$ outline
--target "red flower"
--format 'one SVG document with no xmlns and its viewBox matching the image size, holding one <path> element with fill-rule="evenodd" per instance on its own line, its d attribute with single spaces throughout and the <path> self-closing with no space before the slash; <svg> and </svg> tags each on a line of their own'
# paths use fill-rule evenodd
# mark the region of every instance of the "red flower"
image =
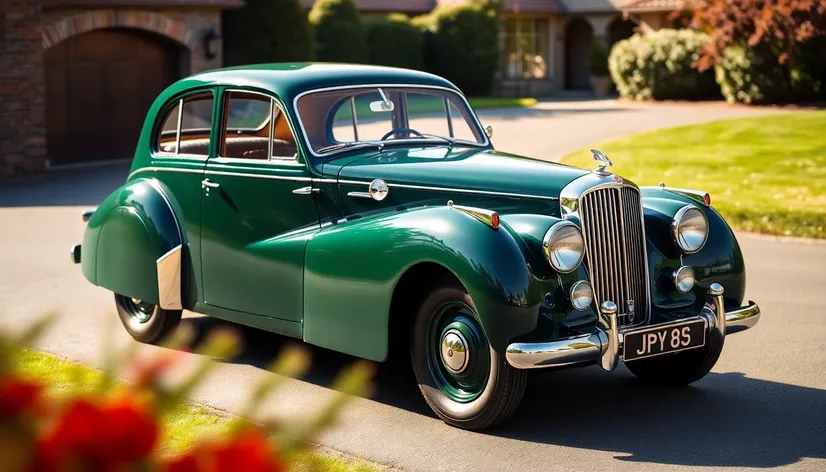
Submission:
<svg viewBox="0 0 826 472">
<path fill-rule="evenodd" d="M 86 400 L 77 400 L 68 407 L 51 433 L 38 443 L 36 470 L 53 471 L 64 470 L 69 463 L 80 463 L 95 471 L 118 471 L 124 465 L 133 463 L 147 458 L 153 449 L 158 435 L 158 427 L 154 418 L 139 404 L 126 398 L 119 398 L 101 406 L 96 405 Z"/>
<path fill-rule="evenodd" d="M 138 387 L 145 387 L 150 386 L 156 383 L 159 376 L 178 361 L 181 357 L 181 352 L 177 351 L 167 351 L 148 360 L 134 360 L 131 367 L 134 373 L 133 380 Z"/>
<path fill-rule="evenodd" d="M 200 448 L 185 456 L 179 457 L 167 462 L 165 472 L 232 472 L 236 471 L 253 472 L 285 472 L 286 469 L 270 449 L 266 439 L 257 429 L 248 429 L 228 442 L 214 443 Z"/>
<path fill-rule="evenodd" d="M 4 379 L 0 381 L 0 421 L 16 417 L 22 413 L 28 411 L 35 411 L 40 410 L 43 385 L 35 382 L 19 379 Z"/>
</svg>

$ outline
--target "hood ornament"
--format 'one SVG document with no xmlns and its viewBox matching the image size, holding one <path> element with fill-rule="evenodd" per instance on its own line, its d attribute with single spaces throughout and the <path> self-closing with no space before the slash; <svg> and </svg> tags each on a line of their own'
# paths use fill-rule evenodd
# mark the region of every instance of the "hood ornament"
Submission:
<svg viewBox="0 0 826 472">
<path fill-rule="evenodd" d="M 592 148 L 590 150 L 592 154 L 593 159 L 597 161 L 601 164 L 594 172 L 605 175 L 611 173 L 606 171 L 606 167 L 612 166 L 612 162 L 605 153 L 598 149 Z"/>
</svg>

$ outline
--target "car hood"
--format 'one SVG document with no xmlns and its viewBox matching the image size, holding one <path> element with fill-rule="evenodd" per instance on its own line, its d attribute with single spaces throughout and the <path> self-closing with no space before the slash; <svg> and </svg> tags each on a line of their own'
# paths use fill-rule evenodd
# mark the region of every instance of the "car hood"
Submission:
<svg viewBox="0 0 826 472">
<path fill-rule="evenodd" d="M 438 146 L 421 148 L 388 149 L 368 157 L 355 160 L 347 159 L 337 165 L 335 160 L 325 165 L 325 173 L 339 169 L 338 176 L 340 180 L 368 181 L 378 178 L 385 180 L 391 187 L 395 184 L 451 189 L 474 190 L 527 196 L 558 197 L 562 188 L 570 182 L 589 172 L 578 168 L 499 152 L 489 149 Z"/>
</svg>

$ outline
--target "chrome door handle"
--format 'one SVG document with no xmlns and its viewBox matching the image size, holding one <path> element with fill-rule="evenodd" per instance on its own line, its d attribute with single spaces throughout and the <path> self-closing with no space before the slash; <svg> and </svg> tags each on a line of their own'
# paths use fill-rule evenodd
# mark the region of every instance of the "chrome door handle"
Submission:
<svg viewBox="0 0 826 472">
<path fill-rule="evenodd" d="M 216 188 L 220 187 L 220 184 L 213 182 L 208 179 L 205 179 L 201 181 L 202 188 Z"/>
<path fill-rule="evenodd" d="M 291 192 L 294 194 L 301 195 L 310 195 L 321 192 L 320 191 L 320 189 L 312 187 L 313 186 L 307 186 L 301 188 L 295 189 Z"/>
</svg>

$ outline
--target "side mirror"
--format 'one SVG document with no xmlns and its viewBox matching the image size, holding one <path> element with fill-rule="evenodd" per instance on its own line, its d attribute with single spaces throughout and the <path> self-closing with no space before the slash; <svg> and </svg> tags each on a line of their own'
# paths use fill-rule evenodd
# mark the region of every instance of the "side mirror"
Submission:
<svg viewBox="0 0 826 472">
<path fill-rule="evenodd" d="M 376 101 L 370 102 L 369 108 L 373 112 L 390 112 L 394 110 L 395 106 L 392 101 L 386 100 L 388 101 Z"/>
<path fill-rule="evenodd" d="M 492 138 L 494 133 L 494 129 L 493 129 L 492 125 L 488 124 L 486 126 L 485 124 L 484 130 L 488 138 Z"/>
</svg>

